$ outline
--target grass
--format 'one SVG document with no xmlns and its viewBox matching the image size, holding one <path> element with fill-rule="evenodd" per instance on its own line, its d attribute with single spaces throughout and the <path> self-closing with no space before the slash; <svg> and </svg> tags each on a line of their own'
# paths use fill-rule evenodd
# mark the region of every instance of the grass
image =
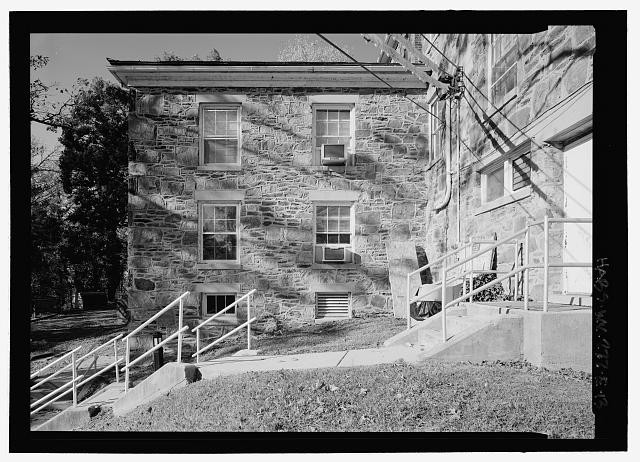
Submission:
<svg viewBox="0 0 640 462">
<path fill-rule="evenodd" d="M 282 327 L 268 333 L 257 334 L 252 342 L 252 348 L 260 350 L 259 355 L 279 355 L 370 348 L 380 347 L 384 341 L 403 330 L 406 326 L 406 321 L 390 317 L 369 317 L 335 321 L 331 321 L 315 324 L 309 324 L 296 327 Z M 246 330 L 232 340 L 221 342 L 220 347 L 202 356 L 202 360 L 213 359 L 231 354 L 246 347 Z"/>
<path fill-rule="evenodd" d="M 594 438 L 594 417 L 591 410 L 591 377 L 586 374 L 569 371 L 554 372 L 532 367 L 522 362 L 477 364 L 428 361 L 419 365 L 400 363 L 365 367 L 300 371 L 256 372 L 198 382 L 172 392 L 121 417 L 114 417 L 110 411 L 104 411 L 90 421 L 82 430 L 107 431 L 344 431 L 491 431 L 510 432 L 527 431 L 540 432 L 556 438 Z"/>
</svg>

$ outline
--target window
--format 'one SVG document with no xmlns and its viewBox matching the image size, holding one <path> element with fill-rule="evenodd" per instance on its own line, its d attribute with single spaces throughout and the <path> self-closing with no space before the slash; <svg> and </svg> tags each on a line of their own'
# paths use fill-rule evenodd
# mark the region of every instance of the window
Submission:
<svg viewBox="0 0 640 462">
<path fill-rule="evenodd" d="M 239 262 L 238 234 L 239 226 L 239 215 L 238 204 L 230 204 L 201 202 L 199 205 L 199 220 L 201 239 L 200 260 L 205 262 L 212 261 Z"/>
<path fill-rule="evenodd" d="M 343 166 L 349 164 L 349 159 L 354 151 L 354 128 L 355 124 L 352 104 L 313 104 L 314 165 Z"/>
<path fill-rule="evenodd" d="M 241 128 L 240 124 L 241 114 L 241 105 L 204 104 L 200 104 L 200 165 L 211 168 L 240 167 Z"/>
<path fill-rule="evenodd" d="M 353 224 L 351 204 L 327 204 L 317 203 L 314 214 L 315 220 L 315 263 L 351 263 L 353 259 L 352 256 L 352 226 Z"/>
<path fill-rule="evenodd" d="M 443 121 L 445 120 L 445 101 L 436 101 L 431 104 L 429 109 L 431 113 L 429 117 L 430 123 L 430 155 L 429 162 L 434 161 L 442 156 L 442 141 L 444 137 L 444 129 L 445 125 Z"/>
<path fill-rule="evenodd" d="M 517 64 L 519 56 L 518 39 L 518 34 L 491 34 L 490 39 L 490 93 L 493 104 L 499 106 L 505 102 L 516 93 L 518 84 L 517 79 Z"/>
<path fill-rule="evenodd" d="M 482 172 L 481 180 L 482 198 L 482 203 L 484 204 L 493 202 L 505 196 L 511 196 L 516 192 L 522 190 L 526 187 L 531 185 L 531 161 L 530 152 L 515 156 L 505 161 L 488 168 Z"/>
<path fill-rule="evenodd" d="M 220 293 L 210 294 L 205 293 L 202 300 L 203 306 L 203 313 L 206 315 L 212 315 L 218 313 L 231 304 L 236 301 L 236 294 L 224 294 Z M 225 312 L 223 316 L 227 314 L 231 315 L 235 315 L 236 311 L 236 307 L 235 306 Z"/>
<path fill-rule="evenodd" d="M 349 318 L 351 313 L 350 304 L 351 294 L 347 292 L 326 292 L 322 293 L 318 292 L 316 295 L 316 319 L 328 319 Z"/>
</svg>

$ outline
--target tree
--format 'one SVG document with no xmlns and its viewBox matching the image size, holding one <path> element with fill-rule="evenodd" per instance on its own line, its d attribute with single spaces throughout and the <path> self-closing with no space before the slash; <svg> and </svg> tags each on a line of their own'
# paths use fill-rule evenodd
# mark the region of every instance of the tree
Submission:
<svg viewBox="0 0 640 462">
<path fill-rule="evenodd" d="M 171 51 L 164 50 L 161 55 L 153 57 L 155 61 L 202 61 L 203 59 L 197 54 L 192 55 L 190 58 L 185 58 L 178 56 L 175 52 Z M 223 61 L 217 49 L 213 48 L 208 53 L 204 60 L 207 61 Z"/>
<path fill-rule="evenodd" d="M 31 80 L 30 81 L 30 121 L 46 125 L 48 130 L 54 131 L 65 126 L 62 120 L 66 112 L 69 108 L 72 100 L 71 94 L 67 89 L 63 89 L 55 84 L 48 84 L 35 77 L 37 71 L 45 67 L 49 61 L 48 57 L 40 55 L 32 55 L 30 59 Z M 53 94 L 62 96 L 62 100 L 53 98 Z"/>
<path fill-rule="evenodd" d="M 67 274 L 65 261 L 60 251 L 60 246 L 64 225 L 63 217 L 64 197 L 60 186 L 57 162 L 58 149 L 49 150 L 32 137 L 31 144 L 31 244 L 30 254 L 31 274 L 31 293 L 37 295 L 56 296 L 62 300 L 66 299 L 69 291 Z"/>
<path fill-rule="evenodd" d="M 278 55 L 277 60 L 283 62 L 346 62 L 350 61 L 345 55 L 329 45 L 316 36 L 305 34 L 296 34 L 294 38 L 288 41 L 281 50 Z M 347 53 L 351 54 L 350 50 L 346 47 L 342 47 Z"/>
<path fill-rule="evenodd" d="M 65 224 L 61 246 L 61 251 L 66 260 L 76 293 L 83 290 L 106 289 L 110 300 L 114 297 L 116 291 L 121 284 L 126 266 L 126 241 L 123 236 L 127 217 L 127 179 L 128 125 L 127 116 L 131 98 L 127 90 L 96 77 L 93 81 L 79 80 L 79 85 L 73 94 L 68 114 L 62 117 L 63 125 L 62 134 L 59 140 L 63 147 L 59 163 L 62 188 L 69 199 L 64 214 Z"/>
</svg>

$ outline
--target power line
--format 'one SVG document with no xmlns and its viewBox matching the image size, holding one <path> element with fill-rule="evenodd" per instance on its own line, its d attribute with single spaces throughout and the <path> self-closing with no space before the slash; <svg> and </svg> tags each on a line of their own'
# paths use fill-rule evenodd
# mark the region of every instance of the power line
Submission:
<svg viewBox="0 0 640 462">
<path fill-rule="evenodd" d="M 425 35 L 421 33 L 420 35 L 430 44 L 432 48 L 433 48 L 440 54 L 450 63 L 456 68 L 459 66 L 452 61 L 441 51 L 436 47 L 434 43 L 433 43 L 428 39 L 427 39 Z M 439 36 L 441 34 L 438 34 L 438 38 Z"/>
<path fill-rule="evenodd" d="M 391 85 L 365 66 L 351 56 L 345 51 L 325 37 L 321 33 L 316 33 L 321 38 L 326 42 L 346 56 L 361 67 L 371 74 L 377 79 L 386 85 L 390 88 L 394 90 L 399 90 Z M 402 96 L 429 114 L 437 119 L 444 124 L 446 122 L 436 115 L 414 100 L 403 94 Z"/>
</svg>

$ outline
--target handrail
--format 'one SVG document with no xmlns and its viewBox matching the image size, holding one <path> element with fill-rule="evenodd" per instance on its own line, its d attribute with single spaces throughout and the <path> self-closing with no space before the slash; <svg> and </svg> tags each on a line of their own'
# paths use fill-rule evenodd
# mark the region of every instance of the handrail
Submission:
<svg viewBox="0 0 640 462">
<path fill-rule="evenodd" d="M 75 384 L 75 382 L 83 378 L 85 376 L 80 375 L 61 387 L 55 390 L 39 400 L 32 404 L 31 408 L 44 400 L 49 397 L 69 386 Z M 30 412 L 30 415 L 33 415 L 42 409 L 48 406 L 61 398 L 76 389 L 76 386 L 72 386 L 69 390 L 57 396 L 53 399 L 45 403 L 45 404 Z"/>
<path fill-rule="evenodd" d="M 228 310 L 238 305 L 242 301 L 255 293 L 258 289 L 254 289 L 249 292 L 217 313 L 216 313 L 209 318 L 202 322 L 190 331 L 195 332 L 207 324 L 211 321 L 227 311 Z"/>
<path fill-rule="evenodd" d="M 50 397 L 54 395 L 62 390 L 67 387 L 71 385 L 75 382 L 84 377 L 84 376 L 81 375 L 71 380 L 60 387 L 54 390 L 48 394 L 34 402 L 29 406 L 32 408 L 36 406 Z"/>
<path fill-rule="evenodd" d="M 447 272 L 470 261 L 487 252 L 496 248 L 500 245 L 518 237 L 526 232 L 527 228 L 525 228 L 513 234 L 507 238 L 501 240 L 490 246 L 485 248 L 470 256 L 462 260 L 455 263 L 447 268 Z"/>
<path fill-rule="evenodd" d="M 117 370 L 117 364 L 124 360 L 124 358 L 118 358 L 117 360 L 110 364 L 106 366 L 105 367 L 88 378 L 79 383 L 77 386 L 80 387 L 94 378 L 100 375 L 105 372 L 112 367 L 116 367 Z"/>
<path fill-rule="evenodd" d="M 189 292 L 186 292 L 174 300 L 168 305 L 150 318 L 122 339 L 124 341 L 129 339 L 140 331 L 149 324 L 154 321 L 163 314 L 170 309 L 177 303 L 182 300 L 185 296 L 189 294 Z"/>
<path fill-rule="evenodd" d="M 469 242 L 461 247 L 453 250 L 433 261 L 428 263 L 414 271 L 409 273 L 408 276 L 412 276 L 417 273 L 421 272 L 430 267 L 437 264 L 450 257 L 456 254 L 473 244 L 473 242 Z"/>
<path fill-rule="evenodd" d="M 464 277 L 472 273 L 502 274 L 507 273 L 507 271 L 490 270 L 480 269 L 472 269 L 450 278 L 447 282 L 448 283 L 452 282 L 458 279 L 463 279 L 464 284 Z M 419 301 L 424 297 L 434 292 L 441 290 L 441 282 L 439 283 L 434 283 L 434 288 L 420 295 L 415 296 L 414 298 L 410 299 L 410 303 L 415 303 Z"/>
<path fill-rule="evenodd" d="M 528 264 L 517 268 L 502 276 L 492 280 L 485 284 L 447 303 L 445 307 L 449 307 L 458 303 L 463 300 L 480 292 L 502 281 L 511 277 L 515 274 L 523 271 L 528 268 Z"/>
<path fill-rule="evenodd" d="M 188 329 L 188 326 L 183 326 L 182 328 L 175 332 L 164 340 L 145 352 L 134 360 L 127 363 L 124 367 L 119 370 L 122 372 L 126 372 L 134 365 L 139 362 L 145 357 L 156 350 L 163 346 L 167 343 L 172 340 L 184 331 Z"/>
<path fill-rule="evenodd" d="M 184 298 L 191 292 L 187 291 L 178 297 L 161 310 L 139 326 L 121 340 L 125 342 L 125 366 L 120 370 L 125 372 L 125 393 L 127 393 L 129 387 L 130 369 L 131 367 L 152 352 L 158 349 L 177 336 L 178 340 L 177 353 L 177 358 L 176 360 L 179 364 L 182 360 L 182 333 L 189 328 L 183 325 Z M 132 362 L 130 361 L 131 349 L 131 345 L 130 341 L 132 337 L 152 322 L 159 318 L 163 314 L 176 305 L 179 304 L 178 315 L 178 330 L 166 339 L 141 355 Z"/>
<path fill-rule="evenodd" d="M 31 374 L 30 379 L 37 377 L 40 373 L 54 365 L 58 363 L 64 359 L 68 356 L 71 355 L 81 349 L 82 347 L 79 346 L 64 355 L 56 360 L 46 365 L 37 371 L 35 373 Z M 69 366 L 68 364 L 65 368 Z"/>
<path fill-rule="evenodd" d="M 76 359 L 77 363 L 88 357 L 94 354 L 101 349 L 115 341 L 119 340 L 123 335 L 124 334 L 120 334 L 115 337 L 111 339 L 99 346 L 95 348 L 88 353 L 79 358 Z"/>
<path fill-rule="evenodd" d="M 247 349 L 251 351 L 251 323 L 257 319 L 255 317 L 251 319 L 251 303 L 253 294 L 257 291 L 257 289 L 253 289 L 246 294 L 206 320 L 205 320 L 191 330 L 196 333 L 196 352 L 191 356 L 196 358 L 196 362 L 200 363 L 200 354 L 204 351 L 206 351 L 224 339 L 246 326 L 247 328 Z M 231 308 L 238 305 L 243 299 L 247 299 L 247 321 L 221 337 L 202 349 L 200 347 L 200 331 L 202 327 Z"/>
<path fill-rule="evenodd" d="M 196 353 L 192 354 L 192 357 L 197 357 L 202 353 L 208 350 L 215 345 L 233 334 L 239 330 L 252 323 L 256 321 L 258 317 L 253 317 L 253 318 L 238 326 L 229 332 L 208 345 L 197 351 Z"/>
<path fill-rule="evenodd" d="M 524 309 L 528 311 L 529 291 L 529 271 L 533 269 L 543 269 L 543 311 L 548 312 L 549 274 L 549 268 L 560 267 L 564 268 L 575 267 L 591 267 L 593 262 L 549 262 L 549 224 L 554 223 L 592 223 L 592 218 L 553 218 L 545 216 L 543 220 L 528 222 L 524 228 L 499 241 L 473 240 L 465 245 L 448 253 L 419 269 L 407 274 L 407 290 L 406 303 L 407 329 L 411 329 L 410 310 L 410 305 L 421 300 L 440 289 L 442 293 L 442 325 L 443 341 L 447 341 L 446 332 L 446 309 L 466 299 L 472 300 L 472 296 L 509 278 L 516 276 L 516 288 L 514 294 L 515 299 L 518 294 L 518 275 L 523 273 L 524 282 L 523 287 Z M 440 283 L 426 293 L 412 297 L 410 293 L 410 277 L 415 274 L 456 254 L 473 244 L 489 244 L 493 244 L 449 265 L 445 263 L 442 268 Z M 455 275 L 449 279 L 449 272 L 461 266 L 473 261 L 481 255 L 493 250 L 504 244 L 515 244 L 516 253 L 514 260 L 513 270 L 509 272 L 494 270 L 471 269 Z M 456 298 L 450 302 L 446 302 L 446 284 L 461 278 L 464 282 L 467 275 L 471 274 L 471 282 L 475 273 L 491 273 L 503 275 L 475 289 L 470 285 L 468 293 L 464 287 L 462 296 Z M 530 264 L 529 259 L 529 243 L 530 231 L 533 227 L 543 225 L 544 241 L 542 264 Z M 523 264 L 518 267 L 518 250 L 519 246 L 518 237 L 524 234 Z"/>
</svg>

